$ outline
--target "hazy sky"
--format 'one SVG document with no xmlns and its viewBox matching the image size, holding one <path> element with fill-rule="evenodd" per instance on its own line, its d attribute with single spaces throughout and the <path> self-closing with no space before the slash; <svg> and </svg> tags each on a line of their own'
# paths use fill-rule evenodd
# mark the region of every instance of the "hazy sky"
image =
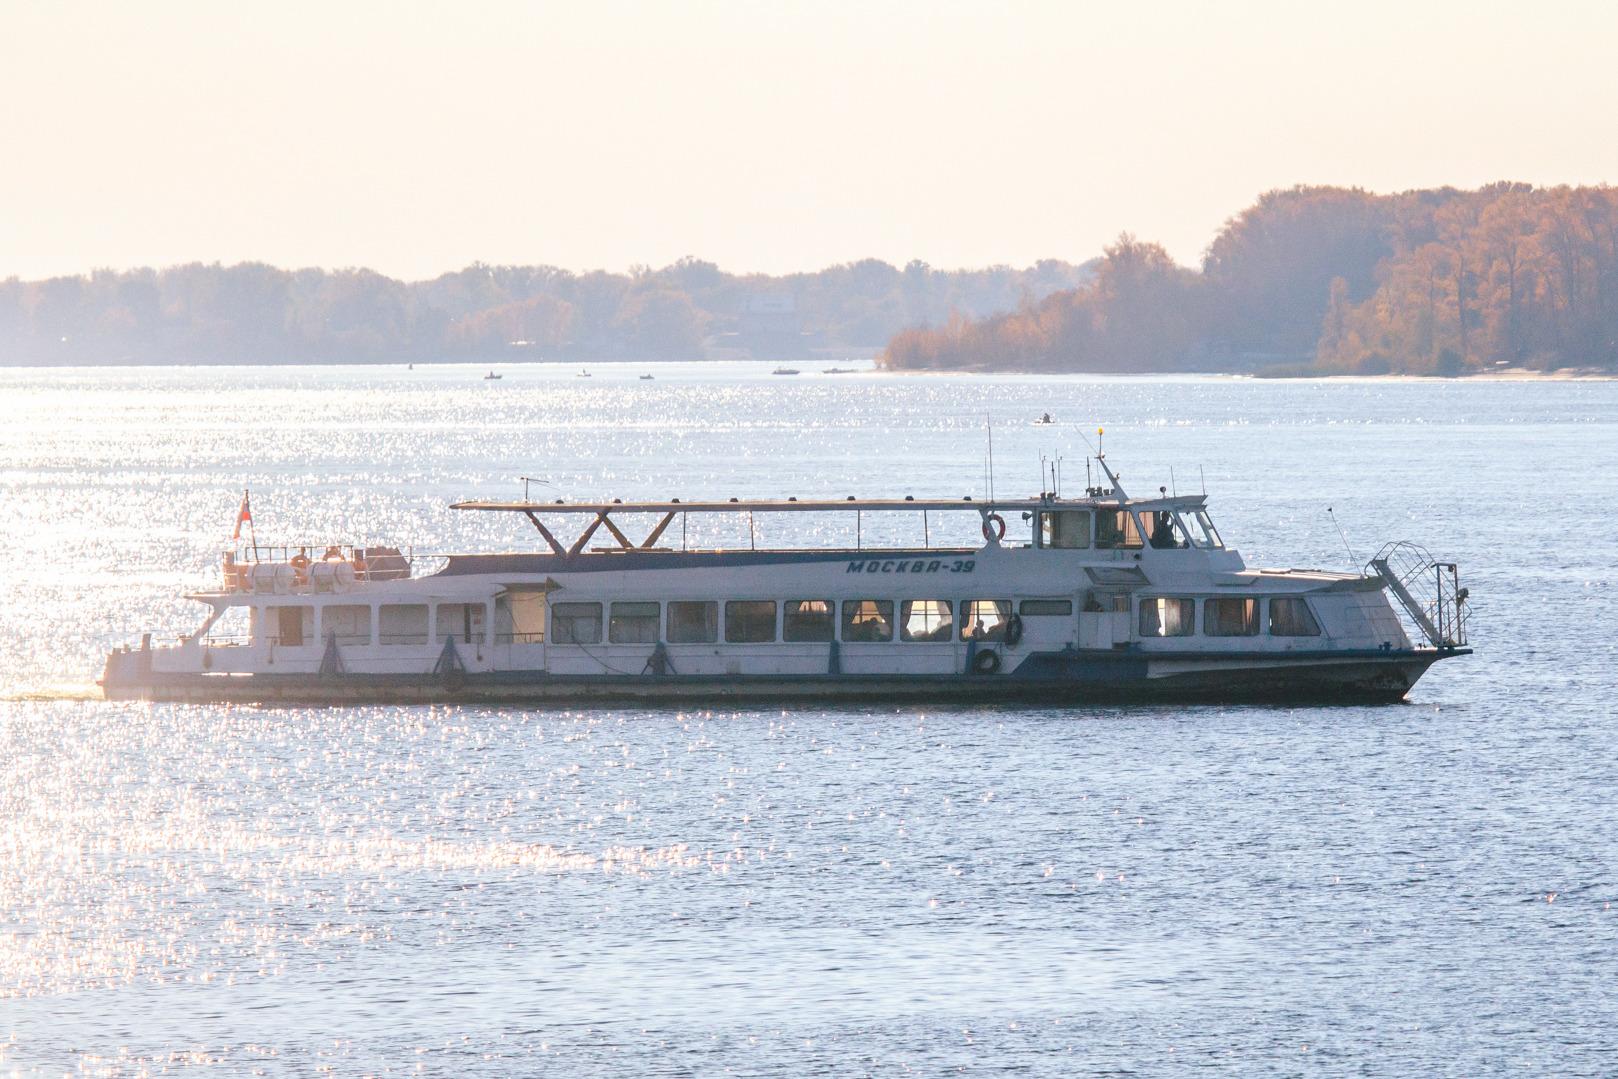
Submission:
<svg viewBox="0 0 1618 1079">
<path fill-rule="evenodd" d="M 620 270 L 694 254 L 736 271 L 809 269 L 866 256 L 949 267 L 1090 257 L 1122 230 L 1164 243 L 1179 260 L 1194 264 L 1222 222 L 1267 188 L 1331 182 L 1385 190 L 1508 179 L 1595 184 L 1618 178 L 1618 5 L 1607 3 L 1215 3 L 833 3 L 515 3 L 60 3 L 0 1 L 0 278 L 195 261 L 368 267 L 416 279 L 477 261 Z"/>
</svg>

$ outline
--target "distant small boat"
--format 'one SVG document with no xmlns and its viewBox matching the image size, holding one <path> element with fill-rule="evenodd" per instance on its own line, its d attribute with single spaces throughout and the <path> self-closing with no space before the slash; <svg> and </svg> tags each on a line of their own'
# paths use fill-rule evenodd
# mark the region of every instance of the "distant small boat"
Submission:
<svg viewBox="0 0 1618 1079">
<path fill-rule="evenodd" d="M 654 376 L 648 373 L 649 374 L 643 374 L 638 378 L 643 381 L 648 380 L 653 380 Z"/>
<path fill-rule="evenodd" d="M 413 370 L 415 366 L 411 363 L 407 365 L 409 370 Z"/>
<path fill-rule="evenodd" d="M 586 370 L 581 369 L 581 371 L 575 376 L 581 378 L 587 378 L 592 377 L 590 373 Z"/>
<path fill-rule="evenodd" d="M 1037 425 L 1049 425 L 1055 422 L 1050 413 L 1045 413 L 1033 422 Z"/>
<path fill-rule="evenodd" d="M 491 371 L 483 377 L 486 380 L 499 380 L 503 378 L 503 375 Z"/>
<path fill-rule="evenodd" d="M 778 367 L 772 371 L 772 375 L 797 375 L 801 373 L 798 369 L 783 367 Z"/>
<path fill-rule="evenodd" d="M 826 374 L 832 374 L 855 373 L 857 369 L 842 368 L 836 367 L 823 369 L 821 373 Z"/>
</svg>

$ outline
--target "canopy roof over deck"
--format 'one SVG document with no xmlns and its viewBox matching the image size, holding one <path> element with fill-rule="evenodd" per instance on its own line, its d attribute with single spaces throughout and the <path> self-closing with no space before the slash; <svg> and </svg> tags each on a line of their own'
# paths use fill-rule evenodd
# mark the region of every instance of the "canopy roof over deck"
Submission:
<svg viewBox="0 0 1618 1079">
<path fill-rule="evenodd" d="M 1200 494 L 1152 499 L 1127 499 L 1121 491 L 1096 492 L 1081 499 L 1063 499 L 1051 496 L 1006 500 L 977 500 L 969 496 L 953 499 L 903 497 L 899 499 L 763 499 L 632 501 L 591 502 L 470 500 L 452 504 L 451 509 L 516 513 L 524 514 L 556 554 L 579 554 L 599 528 L 605 528 L 623 549 L 653 548 L 677 515 L 694 513 L 893 512 L 976 512 L 985 518 L 995 514 L 1071 508 L 1075 509 L 1124 506 L 1141 509 L 1194 509 L 1202 507 L 1206 497 Z M 572 545 L 565 548 L 540 518 L 555 515 L 594 515 L 594 519 Z M 660 520 L 641 543 L 633 543 L 612 518 L 624 514 L 661 514 Z"/>
</svg>

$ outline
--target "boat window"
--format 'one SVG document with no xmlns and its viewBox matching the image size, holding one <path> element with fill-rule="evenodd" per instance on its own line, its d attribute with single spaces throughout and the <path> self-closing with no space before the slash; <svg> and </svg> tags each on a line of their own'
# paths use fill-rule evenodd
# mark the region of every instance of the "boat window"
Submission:
<svg viewBox="0 0 1618 1079">
<path fill-rule="evenodd" d="M 551 605 L 552 631 L 552 644 L 599 644 L 602 636 L 602 604 L 593 602 L 564 602 Z"/>
<path fill-rule="evenodd" d="M 731 643 L 767 643 L 776 640 L 776 601 L 758 600 L 728 601 L 725 605 L 725 640 Z"/>
<path fill-rule="evenodd" d="M 294 606 L 288 605 L 266 608 L 270 615 L 268 622 L 272 643 L 288 647 L 300 647 L 313 641 L 313 608 L 309 606 Z"/>
<path fill-rule="evenodd" d="M 203 642 L 210 647 L 221 647 L 247 644 L 250 640 L 252 632 L 251 608 L 246 606 L 230 606 L 213 618 Z"/>
<path fill-rule="evenodd" d="M 783 612 L 783 640 L 791 642 L 824 642 L 833 640 L 834 632 L 833 619 L 834 603 L 828 600 L 799 600 L 785 602 Z"/>
<path fill-rule="evenodd" d="M 506 616 L 502 618 L 498 600 L 496 614 L 497 622 L 504 621 L 508 635 L 504 640 L 512 643 L 539 643 L 545 641 L 545 625 L 547 601 L 546 592 L 523 589 L 508 593 L 508 597 L 501 597 L 509 606 Z"/>
<path fill-rule="evenodd" d="M 1204 632 L 1209 636 L 1255 636 L 1259 630 L 1258 602 L 1254 599 L 1218 598 L 1204 600 Z"/>
<path fill-rule="evenodd" d="M 1269 604 L 1269 633 L 1273 636 L 1320 636 L 1321 629 L 1306 600 L 1298 597 L 1272 598 Z"/>
<path fill-rule="evenodd" d="M 545 641 L 546 594 L 542 591 L 524 589 L 505 592 L 496 597 L 494 611 L 494 641 L 501 644 L 522 643 L 539 643 Z"/>
<path fill-rule="evenodd" d="M 1143 547 L 1143 540 L 1133 514 L 1126 510 L 1096 511 L 1096 547 L 1102 549 L 1137 549 Z"/>
<path fill-rule="evenodd" d="M 963 602 L 961 613 L 961 640 L 998 641 L 1005 639 L 1006 626 L 1012 615 L 1012 603 L 1008 600 L 969 600 Z"/>
<path fill-rule="evenodd" d="M 893 640 L 893 621 L 894 605 L 892 600 L 849 600 L 842 603 L 842 640 L 846 642 L 887 642 Z"/>
<path fill-rule="evenodd" d="M 1163 510 L 1141 513 L 1141 519 L 1148 544 L 1155 549 L 1182 549 L 1191 545 L 1172 511 Z"/>
<path fill-rule="evenodd" d="M 1074 602 L 1070 599 L 1025 599 L 1019 605 L 1019 614 L 1026 617 L 1031 616 L 1071 616 Z"/>
<path fill-rule="evenodd" d="M 438 604 L 435 631 L 438 639 L 453 639 L 466 643 L 483 643 L 485 639 L 486 606 L 482 603 Z"/>
<path fill-rule="evenodd" d="M 1212 549 L 1222 548 L 1222 542 L 1206 511 L 1199 510 L 1194 513 L 1183 513 L 1179 515 L 1182 530 L 1194 547 Z"/>
<path fill-rule="evenodd" d="M 718 605 L 716 601 L 670 601 L 667 605 L 666 638 L 669 643 L 715 643 L 718 639 Z"/>
<path fill-rule="evenodd" d="M 428 606 L 424 604 L 400 604 L 396 605 L 382 605 L 379 609 L 379 643 L 383 645 L 400 646 L 426 645 L 428 636 Z"/>
<path fill-rule="evenodd" d="M 1041 546 L 1046 548 L 1075 549 L 1089 548 L 1091 540 L 1091 516 L 1089 511 L 1066 510 L 1040 513 Z"/>
<path fill-rule="evenodd" d="M 1195 631 L 1195 600 L 1188 598 L 1152 597 L 1141 600 L 1139 606 L 1139 632 L 1142 637 L 1161 637 L 1192 636 Z"/>
<path fill-rule="evenodd" d="M 659 606 L 658 602 L 613 602 L 610 607 L 608 634 L 610 643 L 621 644 L 636 644 L 655 643 L 658 638 Z"/>
<path fill-rule="evenodd" d="M 942 600 L 905 600 L 901 608 L 901 639 L 905 641 L 950 641 L 953 630 L 951 602 Z"/>
<path fill-rule="evenodd" d="M 339 646 L 357 645 L 366 646 L 371 645 L 371 609 L 369 605 L 327 605 L 321 611 L 323 636 L 334 636 Z"/>
</svg>

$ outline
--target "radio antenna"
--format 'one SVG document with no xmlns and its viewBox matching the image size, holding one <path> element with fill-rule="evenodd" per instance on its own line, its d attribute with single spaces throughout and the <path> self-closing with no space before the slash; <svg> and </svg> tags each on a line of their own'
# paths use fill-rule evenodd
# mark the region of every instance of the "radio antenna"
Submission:
<svg viewBox="0 0 1618 1079">
<path fill-rule="evenodd" d="M 1329 506 L 1327 512 L 1338 531 L 1350 559 L 1350 566 L 1359 564 L 1343 529 L 1340 523 L 1335 516 L 1333 508 Z"/>
<path fill-rule="evenodd" d="M 986 413 L 985 417 L 987 434 L 988 458 L 988 500 L 991 506 L 994 502 L 994 463 L 992 429 L 992 418 Z"/>
<path fill-rule="evenodd" d="M 1174 470 L 1172 466 L 1170 466 L 1170 470 L 1171 482 L 1170 487 L 1172 495 L 1177 498 L 1177 486 L 1176 486 Z"/>
</svg>

